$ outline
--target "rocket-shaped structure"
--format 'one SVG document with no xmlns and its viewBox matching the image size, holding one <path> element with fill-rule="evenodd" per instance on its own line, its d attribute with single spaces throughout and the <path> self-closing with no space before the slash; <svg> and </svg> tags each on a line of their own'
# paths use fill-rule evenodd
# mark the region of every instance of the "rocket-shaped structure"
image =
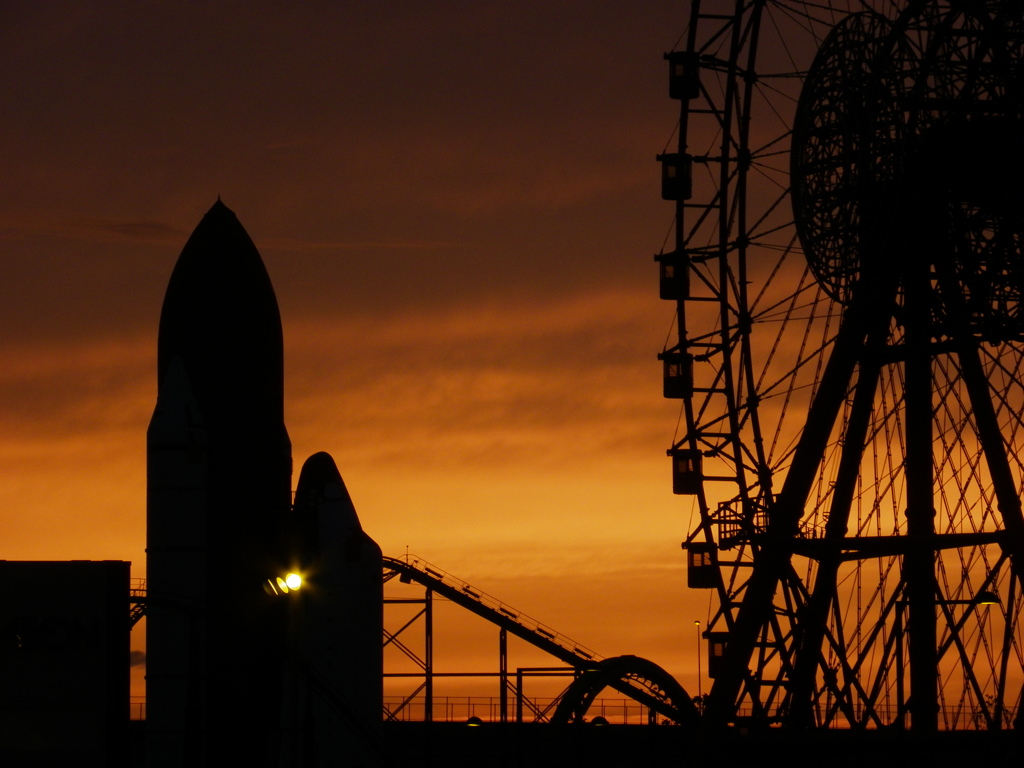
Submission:
<svg viewBox="0 0 1024 768">
<path fill-rule="evenodd" d="M 331 455 L 320 452 L 310 457 L 301 468 L 294 503 L 294 545 L 299 561 L 292 565 L 307 578 L 295 607 L 300 611 L 293 640 L 295 673 L 289 698 L 293 721 L 305 724 L 292 732 L 291 763 L 312 766 L 346 765 L 370 766 L 379 764 L 382 711 L 382 631 L 383 613 L 382 555 L 380 547 L 363 530 L 349 494 Z"/>
<path fill-rule="evenodd" d="M 233 213 L 218 200 L 197 226 L 178 259 L 167 290 L 160 319 L 158 350 L 158 399 L 148 432 L 147 569 L 147 766 L 263 765 L 279 745 L 271 743 L 278 731 L 287 642 L 287 604 L 262 590 L 263 583 L 288 569 L 287 533 L 290 505 L 291 449 L 283 418 L 283 347 L 280 315 L 271 282 L 255 246 Z"/>
</svg>

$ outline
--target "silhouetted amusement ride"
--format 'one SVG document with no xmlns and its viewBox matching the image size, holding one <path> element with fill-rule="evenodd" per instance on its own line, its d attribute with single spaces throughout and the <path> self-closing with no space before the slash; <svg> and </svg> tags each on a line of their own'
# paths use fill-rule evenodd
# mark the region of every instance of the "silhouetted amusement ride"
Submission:
<svg viewBox="0 0 1024 768">
<path fill-rule="evenodd" d="M 677 304 L 675 342 L 662 353 L 665 396 L 682 400 L 681 426 L 670 449 L 675 493 L 692 497 L 700 519 L 685 539 L 690 587 L 709 590 L 712 605 L 705 628 L 712 686 L 704 713 L 705 725 L 744 722 L 803 728 L 997 730 L 1020 724 L 1024 663 L 1021 622 L 1024 521 L 1020 502 L 1024 468 L 1024 343 L 1022 233 L 1024 226 L 1024 5 L 1007 1 L 776 2 L 694 3 L 684 48 L 668 54 L 672 94 L 681 104 L 677 151 L 661 155 L 664 197 L 676 203 L 674 246 L 659 255 L 662 297 Z"/>
</svg>

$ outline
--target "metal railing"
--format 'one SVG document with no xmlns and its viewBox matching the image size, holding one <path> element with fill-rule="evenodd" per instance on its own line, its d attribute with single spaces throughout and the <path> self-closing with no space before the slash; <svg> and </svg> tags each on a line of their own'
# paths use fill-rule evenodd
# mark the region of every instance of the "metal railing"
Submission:
<svg viewBox="0 0 1024 768">
<path fill-rule="evenodd" d="M 476 718 L 485 723 L 501 723 L 501 701 L 499 697 L 473 696 L 434 696 L 433 700 L 432 717 L 433 722 L 465 723 L 471 718 Z M 587 712 L 587 720 L 592 722 L 595 717 L 602 717 L 610 724 L 647 724 L 651 722 L 649 708 L 631 699 L 624 698 L 597 698 Z M 419 696 L 401 707 L 395 720 L 402 722 L 421 722 L 425 720 L 425 698 Z M 527 705 L 531 711 L 553 711 L 554 698 L 530 698 Z M 403 696 L 384 696 L 384 704 L 387 711 L 395 711 L 403 702 Z"/>
<path fill-rule="evenodd" d="M 130 709 L 130 720 L 135 721 L 144 721 L 146 718 L 146 696 L 131 696 L 129 705 Z"/>
</svg>

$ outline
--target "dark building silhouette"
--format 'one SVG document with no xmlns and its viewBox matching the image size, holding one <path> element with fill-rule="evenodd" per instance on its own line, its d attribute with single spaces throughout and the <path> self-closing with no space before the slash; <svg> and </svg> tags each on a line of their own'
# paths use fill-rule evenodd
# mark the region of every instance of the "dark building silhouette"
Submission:
<svg viewBox="0 0 1024 768">
<path fill-rule="evenodd" d="M 148 432 L 147 764 L 151 766 L 263 765 L 279 745 L 281 692 L 287 647 L 287 603 L 261 589 L 264 582 L 288 568 L 287 521 L 290 512 L 291 450 L 283 418 L 283 348 L 280 315 L 271 282 L 255 246 L 231 210 L 218 200 L 189 237 L 171 276 L 160 319 L 158 350 L 158 399 Z"/>
<path fill-rule="evenodd" d="M 127 609 L 130 563 L 123 561 L 63 561 L 21 562 L 0 560 L 0 717 L 0 766 L 16 768 L 124 768 L 129 765 L 129 619 Z"/>
</svg>

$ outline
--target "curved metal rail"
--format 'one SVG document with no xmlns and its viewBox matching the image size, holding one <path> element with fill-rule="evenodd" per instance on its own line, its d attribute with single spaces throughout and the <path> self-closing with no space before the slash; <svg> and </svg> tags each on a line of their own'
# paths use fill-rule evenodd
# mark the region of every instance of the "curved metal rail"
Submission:
<svg viewBox="0 0 1024 768">
<path fill-rule="evenodd" d="M 402 559 L 383 557 L 385 582 L 397 575 L 404 583 L 417 582 L 488 621 L 502 628 L 582 672 L 592 672 L 603 669 L 618 659 L 607 660 L 595 652 L 449 573 L 412 554 Z M 600 688 L 608 686 L 644 705 L 653 711 L 680 724 L 694 724 L 697 714 L 691 699 L 681 688 L 666 686 L 663 676 L 644 674 L 653 664 L 637 657 L 620 657 L 635 660 L 621 675 L 602 678 Z"/>
</svg>

